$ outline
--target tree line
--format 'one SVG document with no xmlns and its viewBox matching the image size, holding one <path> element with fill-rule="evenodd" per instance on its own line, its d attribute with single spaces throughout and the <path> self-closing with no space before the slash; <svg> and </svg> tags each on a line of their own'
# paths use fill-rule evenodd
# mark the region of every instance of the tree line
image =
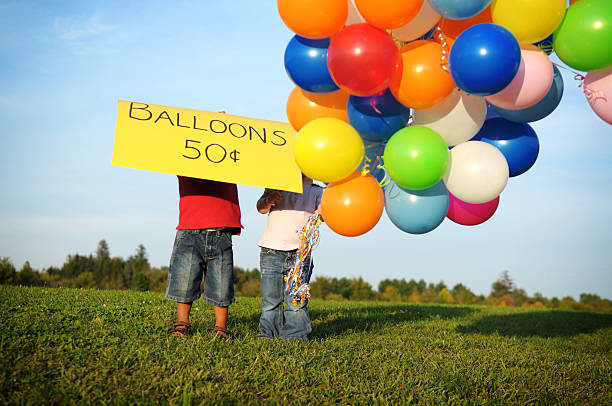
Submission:
<svg viewBox="0 0 612 406">
<path fill-rule="evenodd" d="M 423 280 L 387 279 L 380 282 L 377 291 L 361 277 L 356 278 L 317 276 L 310 282 L 312 298 L 341 301 L 344 300 L 376 300 L 392 302 L 510 306 L 604 312 L 612 312 L 612 301 L 594 294 L 582 293 L 577 301 L 572 296 L 547 298 L 539 293 L 529 296 L 524 289 L 518 288 L 506 269 L 493 284 L 488 295 L 476 294 L 460 282 L 450 289 L 443 281 L 436 283 L 428 283 Z M 109 247 L 105 240 L 101 240 L 95 252 L 89 255 L 69 254 L 62 267 L 50 267 L 39 271 L 32 268 L 27 260 L 19 272 L 6 256 L 0 259 L 0 284 L 31 286 L 85 288 L 151 291 L 165 292 L 168 267 L 151 267 L 145 248 L 142 244 L 137 247 L 134 254 L 126 259 L 119 257 L 111 257 Z M 237 296 L 247 296 L 254 297 L 260 295 L 260 274 L 258 269 L 246 269 L 236 266 L 234 272 L 235 292 Z"/>
</svg>

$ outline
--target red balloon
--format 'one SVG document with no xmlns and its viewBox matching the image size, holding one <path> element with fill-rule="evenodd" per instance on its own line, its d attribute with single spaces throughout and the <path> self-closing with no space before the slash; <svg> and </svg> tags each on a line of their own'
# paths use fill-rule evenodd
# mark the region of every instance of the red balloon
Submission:
<svg viewBox="0 0 612 406">
<path fill-rule="evenodd" d="M 449 205 L 447 214 L 447 218 L 458 224 L 469 226 L 476 225 L 483 223 L 493 216 L 497 209 L 499 204 L 499 196 L 488 202 L 480 204 L 474 204 L 465 202 L 457 198 L 449 192 Z"/>
<path fill-rule="evenodd" d="M 331 38 L 327 56 L 328 66 L 332 77 L 336 84 L 353 95 L 362 96 L 370 96 L 386 89 L 395 72 L 400 68 L 400 57 L 398 49 L 390 35 L 386 32 L 367 23 L 360 23 L 347 26 Z"/>
</svg>

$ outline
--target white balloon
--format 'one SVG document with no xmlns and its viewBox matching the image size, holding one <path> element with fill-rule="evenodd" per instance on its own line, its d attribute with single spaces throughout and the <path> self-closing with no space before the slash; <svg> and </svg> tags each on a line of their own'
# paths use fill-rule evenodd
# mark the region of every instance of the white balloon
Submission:
<svg viewBox="0 0 612 406">
<path fill-rule="evenodd" d="M 469 141 L 458 145 L 451 149 L 449 166 L 443 178 L 446 187 L 454 196 L 463 201 L 474 204 L 479 204 L 489 202 L 501 194 L 507 183 L 509 176 L 509 170 L 507 162 L 501 151 L 492 145 L 481 141 Z"/>
<path fill-rule="evenodd" d="M 424 0 L 420 10 L 414 19 L 403 26 L 392 30 L 392 35 L 402 41 L 410 41 L 422 36 L 435 26 L 435 24 L 439 21 L 441 17 L 431 6 L 428 0 Z"/>
<path fill-rule="evenodd" d="M 352 24 L 361 23 L 365 22 L 365 20 L 361 15 L 358 10 L 355 4 L 355 0 L 349 0 L 348 3 L 348 15 L 347 20 L 345 24 L 347 26 Z"/>
<path fill-rule="evenodd" d="M 485 99 L 482 97 L 471 95 L 456 89 L 441 103 L 429 109 L 413 111 L 413 124 L 418 125 L 425 126 L 439 133 L 449 146 L 453 146 L 469 140 L 481 129 L 485 120 L 487 111 L 487 105 Z"/>
</svg>

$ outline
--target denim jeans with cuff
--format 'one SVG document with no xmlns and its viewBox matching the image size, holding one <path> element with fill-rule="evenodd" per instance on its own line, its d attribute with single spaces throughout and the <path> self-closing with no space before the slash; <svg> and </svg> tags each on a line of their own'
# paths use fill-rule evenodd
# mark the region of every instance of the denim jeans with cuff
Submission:
<svg viewBox="0 0 612 406">
<path fill-rule="evenodd" d="M 195 229 L 193 230 L 177 230 L 174 246 L 170 262 L 166 294 L 166 298 L 181 303 L 190 303 L 199 298 L 201 294 L 200 285 L 204 276 L 203 301 L 216 306 L 226 307 L 234 302 L 234 280 L 232 238 L 231 229 Z"/>
<path fill-rule="evenodd" d="M 259 325 L 260 333 L 259 338 L 274 338 L 307 340 L 307 336 L 312 330 L 307 306 L 308 302 L 293 304 L 292 299 L 286 291 L 287 283 L 284 279 L 295 263 L 297 256 L 297 250 L 283 251 L 265 248 L 261 248 L 260 259 L 262 306 L 262 312 Z M 303 270 L 303 283 L 309 283 L 313 268 L 312 260 L 309 255 L 305 262 Z"/>
</svg>

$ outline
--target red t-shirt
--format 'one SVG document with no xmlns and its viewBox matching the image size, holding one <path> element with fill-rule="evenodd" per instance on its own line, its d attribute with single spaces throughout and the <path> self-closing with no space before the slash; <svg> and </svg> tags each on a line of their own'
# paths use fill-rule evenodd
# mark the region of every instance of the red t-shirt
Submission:
<svg viewBox="0 0 612 406">
<path fill-rule="evenodd" d="M 241 216 L 238 198 L 237 186 L 233 184 L 209 180 L 178 176 L 180 201 L 179 202 L 179 223 L 176 229 L 205 229 L 223 227 L 233 228 L 233 234 L 239 234 L 242 227 L 240 220 Z"/>
</svg>

